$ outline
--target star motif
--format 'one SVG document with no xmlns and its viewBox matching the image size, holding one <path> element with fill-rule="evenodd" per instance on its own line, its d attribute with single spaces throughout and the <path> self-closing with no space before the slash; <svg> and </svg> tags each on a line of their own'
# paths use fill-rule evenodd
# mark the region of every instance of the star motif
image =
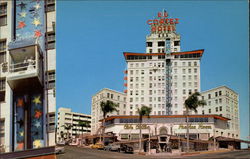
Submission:
<svg viewBox="0 0 250 159">
<path fill-rule="evenodd" d="M 19 127 L 21 128 L 24 124 L 23 120 L 21 119 L 18 121 L 16 122 L 19 123 Z"/>
<path fill-rule="evenodd" d="M 23 99 L 21 98 L 20 97 L 17 101 L 17 107 L 23 107 L 24 103 Z"/>
<path fill-rule="evenodd" d="M 36 104 L 41 104 L 40 97 L 41 96 L 38 96 L 34 98 L 32 102 L 34 102 Z M 36 34 L 36 33 L 35 32 L 35 34 Z M 40 34 L 41 34 L 41 33 L 40 32 Z"/>
<path fill-rule="evenodd" d="M 41 126 L 40 122 L 36 121 L 35 125 L 37 128 L 41 127 Z"/>
<path fill-rule="evenodd" d="M 22 138 L 24 136 L 24 132 L 22 130 L 20 133 L 19 131 L 19 134 Z"/>
<path fill-rule="evenodd" d="M 38 18 L 34 18 L 33 22 L 31 23 L 33 24 L 37 27 L 39 25 L 41 25 L 41 23 L 39 19 Z"/>
<path fill-rule="evenodd" d="M 22 2 L 19 4 L 19 5 L 21 9 L 22 10 L 26 8 L 26 4 Z"/>
<path fill-rule="evenodd" d="M 34 8 L 37 10 L 41 8 L 40 4 L 39 3 L 35 5 Z"/>
<path fill-rule="evenodd" d="M 36 32 L 35 30 L 35 37 L 37 38 L 41 36 L 42 36 L 41 32 L 37 30 Z"/>
<path fill-rule="evenodd" d="M 24 143 L 17 143 L 17 145 L 16 149 L 18 150 L 22 150 L 24 146 Z"/>
<path fill-rule="evenodd" d="M 35 111 L 35 118 L 39 119 L 41 117 L 42 113 L 41 111 Z"/>
<path fill-rule="evenodd" d="M 34 141 L 33 140 L 33 144 L 34 148 L 38 148 L 42 146 L 41 141 L 42 140 L 38 140 L 38 139 Z"/>
<path fill-rule="evenodd" d="M 21 12 L 19 15 L 23 18 L 25 18 L 27 14 L 26 12 Z"/>
<path fill-rule="evenodd" d="M 18 28 L 24 28 L 26 25 L 24 21 L 20 21 L 19 23 L 18 21 Z"/>
</svg>

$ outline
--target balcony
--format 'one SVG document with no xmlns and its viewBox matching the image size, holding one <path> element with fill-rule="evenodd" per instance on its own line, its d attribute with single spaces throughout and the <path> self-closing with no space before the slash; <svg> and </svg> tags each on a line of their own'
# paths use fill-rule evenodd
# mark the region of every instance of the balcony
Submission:
<svg viewBox="0 0 250 159">
<path fill-rule="evenodd" d="M 7 81 L 12 89 L 15 90 L 19 90 L 32 88 L 33 89 L 38 87 L 42 88 L 43 86 L 43 59 L 42 52 L 38 44 L 34 43 L 29 43 L 30 45 L 23 46 L 25 45 L 23 45 L 19 47 L 20 48 L 14 46 L 17 46 L 10 43 L 9 48 L 9 56 L 8 69 L 9 67 L 7 78 L 6 76 Z"/>
</svg>

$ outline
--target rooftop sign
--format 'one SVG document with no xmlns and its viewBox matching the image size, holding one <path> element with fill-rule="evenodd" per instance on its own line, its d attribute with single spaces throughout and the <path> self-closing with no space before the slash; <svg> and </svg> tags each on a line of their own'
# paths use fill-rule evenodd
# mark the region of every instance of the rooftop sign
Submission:
<svg viewBox="0 0 250 159">
<path fill-rule="evenodd" d="M 147 20 L 147 24 L 150 25 L 151 25 L 151 32 L 160 31 L 174 31 L 176 30 L 174 25 L 179 23 L 179 19 L 177 18 L 168 18 L 168 14 L 165 10 L 164 12 L 158 12 L 157 19 L 151 19 Z"/>
</svg>

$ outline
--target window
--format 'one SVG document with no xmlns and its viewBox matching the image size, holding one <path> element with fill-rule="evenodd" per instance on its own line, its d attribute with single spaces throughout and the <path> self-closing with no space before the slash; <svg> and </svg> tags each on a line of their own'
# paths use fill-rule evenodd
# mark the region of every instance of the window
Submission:
<svg viewBox="0 0 250 159">
<path fill-rule="evenodd" d="M 107 98 L 111 97 L 110 96 L 110 93 L 107 93 Z"/>
<path fill-rule="evenodd" d="M 182 66 L 185 66 L 186 63 L 184 62 L 182 62 Z"/>
<path fill-rule="evenodd" d="M 152 49 L 149 49 L 149 53 L 152 53 Z"/>
<path fill-rule="evenodd" d="M 191 66 L 191 62 L 188 62 L 188 66 Z"/>
<path fill-rule="evenodd" d="M 177 66 L 177 62 L 174 62 L 174 66 Z"/>
<path fill-rule="evenodd" d="M 165 42 L 163 41 L 159 41 L 158 44 L 158 46 L 165 46 Z"/>
<path fill-rule="evenodd" d="M 174 46 L 180 46 L 180 41 L 174 41 Z"/>
<path fill-rule="evenodd" d="M 215 97 L 219 96 L 218 95 L 218 92 L 215 92 Z"/>
<path fill-rule="evenodd" d="M 219 110 L 222 111 L 222 106 L 221 107 L 220 105 Z"/>
<path fill-rule="evenodd" d="M 4 119 L 0 119 L 0 145 L 3 145 L 4 144 L 5 132 L 5 120 Z M 0 150 L 0 152 L 1 152 L 1 151 Z"/>
<path fill-rule="evenodd" d="M 188 69 L 188 73 L 191 73 L 191 69 Z"/>
<path fill-rule="evenodd" d="M 202 114 L 205 114 L 205 112 L 206 111 L 202 110 Z"/>
<path fill-rule="evenodd" d="M 182 69 L 182 73 L 185 74 L 186 72 L 186 70 L 184 69 Z"/>
<path fill-rule="evenodd" d="M 222 91 L 219 91 L 219 96 L 223 95 L 222 94 Z"/>
<path fill-rule="evenodd" d="M 111 99 L 113 99 L 113 94 L 111 94 Z"/>
<path fill-rule="evenodd" d="M 197 68 L 195 68 L 194 71 L 194 73 L 197 73 Z"/>
<path fill-rule="evenodd" d="M 48 72 L 48 81 L 52 81 L 55 80 L 55 71 L 50 71 L 52 72 Z"/>
<path fill-rule="evenodd" d="M 6 61 L 6 52 L 2 52 L 4 53 L 0 53 L 0 64 L 7 62 Z"/>
<path fill-rule="evenodd" d="M 46 9 L 47 12 L 54 11 L 55 11 L 55 0 L 47 0 Z"/>
<path fill-rule="evenodd" d="M 6 39 L 2 39 L 4 40 L 0 40 L 0 52 L 5 52 L 6 50 Z"/>
<path fill-rule="evenodd" d="M 209 113 L 211 113 L 211 109 L 209 109 Z"/>
<path fill-rule="evenodd" d="M 194 66 L 197 66 L 197 62 L 194 62 Z"/>
<path fill-rule="evenodd" d="M 0 26 L 4 26 L 7 25 L 7 3 L 4 3 L 0 4 Z"/>
<path fill-rule="evenodd" d="M 216 107 L 216 112 L 218 112 L 218 107 Z"/>
<path fill-rule="evenodd" d="M 186 94 L 186 90 L 184 88 L 183 93 L 184 94 Z"/>
<path fill-rule="evenodd" d="M 47 35 L 47 41 L 48 45 L 47 43 L 47 47 L 48 51 L 50 49 L 55 49 L 55 32 L 48 32 Z"/>
<path fill-rule="evenodd" d="M 0 102 L 4 102 L 5 100 L 5 91 L 6 83 L 6 79 L 4 78 L 5 79 L 0 79 Z"/>
<path fill-rule="evenodd" d="M 48 89 L 51 89 L 55 88 L 55 81 L 49 81 L 48 85 Z"/>
<path fill-rule="evenodd" d="M 141 74 L 144 74 L 144 70 L 141 70 Z"/>
<path fill-rule="evenodd" d="M 146 42 L 146 46 L 148 47 L 152 47 L 152 42 Z"/>
<path fill-rule="evenodd" d="M 208 99 L 211 99 L 211 94 L 208 94 Z"/>
</svg>

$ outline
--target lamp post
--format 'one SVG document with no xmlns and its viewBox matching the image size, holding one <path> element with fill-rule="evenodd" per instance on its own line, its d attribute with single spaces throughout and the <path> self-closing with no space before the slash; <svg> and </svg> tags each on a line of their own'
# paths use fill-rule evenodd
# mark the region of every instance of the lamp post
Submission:
<svg viewBox="0 0 250 159">
<path fill-rule="evenodd" d="M 151 152 L 150 153 L 151 149 L 151 143 L 150 145 L 151 139 L 150 140 L 151 132 L 150 134 L 151 129 L 149 125 L 148 127 L 149 131 L 149 144 L 148 153 L 150 156 Z"/>
</svg>

